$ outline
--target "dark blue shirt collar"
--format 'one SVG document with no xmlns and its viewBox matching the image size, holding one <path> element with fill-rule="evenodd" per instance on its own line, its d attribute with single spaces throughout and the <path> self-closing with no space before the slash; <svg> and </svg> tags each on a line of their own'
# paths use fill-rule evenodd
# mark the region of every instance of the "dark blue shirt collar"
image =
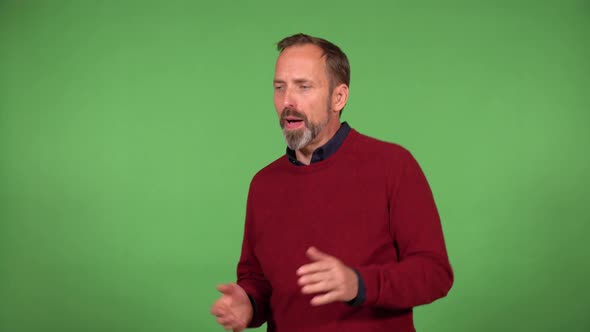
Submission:
<svg viewBox="0 0 590 332">
<path fill-rule="evenodd" d="M 322 161 L 334 154 L 343 143 L 351 129 L 347 122 L 343 122 L 338 130 L 335 134 L 327 143 L 322 146 L 318 148 L 312 153 L 312 157 L 310 163 L 311 164 Z M 292 164 L 299 166 L 306 166 L 296 159 L 296 155 L 295 151 L 287 147 L 286 154 Z"/>
</svg>

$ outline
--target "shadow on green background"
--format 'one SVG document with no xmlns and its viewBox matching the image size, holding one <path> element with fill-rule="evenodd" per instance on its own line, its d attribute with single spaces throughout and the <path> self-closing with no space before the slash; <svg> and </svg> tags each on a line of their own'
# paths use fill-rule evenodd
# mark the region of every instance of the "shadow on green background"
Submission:
<svg viewBox="0 0 590 332">
<path fill-rule="evenodd" d="M 303 32 L 324 37 L 340 45 L 350 58 L 352 69 L 351 96 L 343 118 L 362 133 L 400 144 L 412 150 L 427 174 L 439 207 L 456 282 L 447 299 L 416 309 L 415 320 L 418 331 L 587 331 L 590 327 L 587 309 L 590 301 L 589 278 L 588 152 L 590 115 L 590 6 L 587 1 L 537 2 L 449 5 L 388 1 L 351 4 L 325 2 L 168 1 L 6 1 L 0 2 L 0 331 L 221 331 L 208 311 L 216 297 L 215 284 L 234 280 L 241 241 L 246 194 L 251 175 L 285 151 L 271 99 L 276 41 L 289 34 Z"/>
</svg>

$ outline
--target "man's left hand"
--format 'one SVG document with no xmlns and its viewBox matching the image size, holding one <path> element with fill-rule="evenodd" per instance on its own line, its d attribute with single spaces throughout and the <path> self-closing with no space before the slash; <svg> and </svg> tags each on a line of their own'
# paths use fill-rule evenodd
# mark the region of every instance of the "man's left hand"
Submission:
<svg viewBox="0 0 590 332">
<path fill-rule="evenodd" d="M 299 276 L 298 283 L 303 294 L 312 294 L 323 293 L 312 298 L 311 304 L 317 306 L 339 301 L 346 302 L 352 300 L 357 296 L 358 290 L 358 278 L 356 273 L 352 269 L 341 262 L 336 258 L 320 251 L 314 247 L 310 247 L 306 253 L 313 262 L 302 266 L 297 271 L 297 275 Z"/>
</svg>

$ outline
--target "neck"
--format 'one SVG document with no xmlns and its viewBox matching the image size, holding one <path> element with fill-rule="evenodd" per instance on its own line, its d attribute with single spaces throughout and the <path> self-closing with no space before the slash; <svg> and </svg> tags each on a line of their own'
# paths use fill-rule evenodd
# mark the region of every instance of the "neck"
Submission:
<svg viewBox="0 0 590 332">
<path fill-rule="evenodd" d="M 334 121 L 330 122 L 314 140 L 304 147 L 295 151 L 296 156 L 297 160 L 306 165 L 310 164 L 313 153 L 316 149 L 326 144 L 336 133 L 340 127 L 340 123 L 338 118 L 338 121 Z"/>
</svg>

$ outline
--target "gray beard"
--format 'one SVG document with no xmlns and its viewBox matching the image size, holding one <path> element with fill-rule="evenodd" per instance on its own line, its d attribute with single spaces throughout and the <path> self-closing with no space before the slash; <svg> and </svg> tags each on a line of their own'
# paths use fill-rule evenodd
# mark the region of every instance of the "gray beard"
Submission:
<svg viewBox="0 0 590 332">
<path fill-rule="evenodd" d="M 286 129 L 286 126 L 283 126 L 282 131 L 287 145 L 290 149 L 295 150 L 300 150 L 306 146 L 316 138 L 319 134 L 327 125 L 332 115 L 328 109 L 328 117 L 325 122 L 321 123 L 314 123 L 310 122 L 306 117 L 304 120 L 304 125 L 303 129 L 295 130 L 290 130 Z"/>
<path fill-rule="evenodd" d="M 328 99 L 327 108 L 328 116 L 325 122 L 321 123 L 313 123 L 308 121 L 307 117 L 303 117 L 304 125 L 303 129 L 295 130 L 290 130 L 286 129 L 286 126 L 281 123 L 283 135 L 285 139 L 287 145 L 290 149 L 295 150 L 299 150 L 303 148 L 313 141 L 326 126 L 329 122 L 332 115 L 330 111 L 331 99 L 331 95 Z M 295 109 L 293 112 L 297 112 Z"/>
<path fill-rule="evenodd" d="M 316 138 L 319 133 L 325 126 L 325 124 L 321 124 L 317 125 L 305 122 L 304 124 L 304 128 L 300 130 L 288 130 L 285 128 L 283 128 L 283 134 L 285 138 L 288 147 L 293 150 L 298 150 L 308 145 L 312 140 Z"/>
</svg>

